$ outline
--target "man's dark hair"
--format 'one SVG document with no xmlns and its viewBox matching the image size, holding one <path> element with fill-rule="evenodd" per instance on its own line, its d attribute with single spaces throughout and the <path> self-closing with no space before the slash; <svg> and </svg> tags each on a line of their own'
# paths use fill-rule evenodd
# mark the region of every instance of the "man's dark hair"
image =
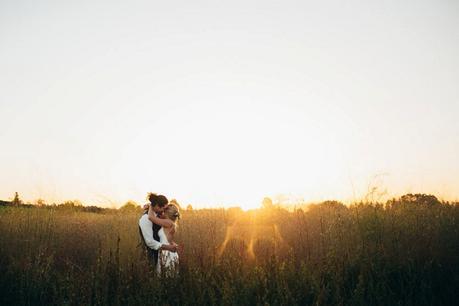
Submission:
<svg viewBox="0 0 459 306">
<path fill-rule="evenodd" d="M 154 193 L 149 193 L 148 195 L 148 199 L 150 202 L 152 206 L 154 206 L 158 205 L 159 207 L 163 207 L 167 205 L 168 203 L 168 199 L 163 195 L 158 195 Z"/>
</svg>

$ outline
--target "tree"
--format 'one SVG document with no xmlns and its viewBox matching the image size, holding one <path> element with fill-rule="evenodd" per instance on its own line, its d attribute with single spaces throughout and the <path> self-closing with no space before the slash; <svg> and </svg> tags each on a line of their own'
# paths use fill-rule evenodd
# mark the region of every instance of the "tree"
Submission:
<svg viewBox="0 0 459 306">
<path fill-rule="evenodd" d="M 402 207 L 430 207 L 442 204 L 434 195 L 424 194 L 405 194 L 398 199 L 394 199 L 387 201 L 386 206 L 391 208 Z"/>
<path fill-rule="evenodd" d="M 274 206 L 272 201 L 269 197 L 265 197 L 262 202 L 262 208 L 265 209 L 272 209 Z"/>
<path fill-rule="evenodd" d="M 57 206 L 67 208 L 81 208 L 83 207 L 82 203 L 78 200 L 68 200 L 63 203 Z"/>
<path fill-rule="evenodd" d="M 408 194 L 404 195 L 400 198 L 401 202 L 408 203 L 430 206 L 438 205 L 441 203 L 434 195 L 424 194 Z"/>
<path fill-rule="evenodd" d="M 17 191 L 16 193 L 15 191 L 15 194 L 14 198 L 12 202 L 13 205 L 16 206 L 23 204 L 23 202 L 20 198 Z"/>
<path fill-rule="evenodd" d="M 191 211 L 193 210 L 193 208 L 191 204 L 189 204 L 188 206 L 187 204 L 186 210 Z"/>
<path fill-rule="evenodd" d="M 127 212 L 135 212 L 139 210 L 139 206 L 133 201 L 127 201 L 123 206 L 119 208 L 120 211 Z"/>
<path fill-rule="evenodd" d="M 45 206 L 46 204 L 44 200 L 40 198 L 36 200 L 36 205 L 41 206 Z"/>
</svg>

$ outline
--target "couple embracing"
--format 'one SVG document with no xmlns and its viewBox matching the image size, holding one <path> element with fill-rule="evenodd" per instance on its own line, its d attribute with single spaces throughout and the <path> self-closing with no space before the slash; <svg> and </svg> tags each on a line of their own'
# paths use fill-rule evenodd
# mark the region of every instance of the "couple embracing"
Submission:
<svg viewBox="0 0 459 306">
<path fill-rule="evenodd" d="M 144 213 L 139 220 L 139 228 L 140 236 L 146 251 L 149 261 L 153 266 L 157 273 L 165 272 L 166 273 L 176 271 L 179 260 L 178 251 L 178 246 L 173 239 L 177 228 L 177 222 L 180 217 L 179 207 L 173 203 L 169 203 L 168 199 L 163 195 L 158 195 L 150 192 L 148 195 L 149 204 L 144 205 Z"/>
</svg>

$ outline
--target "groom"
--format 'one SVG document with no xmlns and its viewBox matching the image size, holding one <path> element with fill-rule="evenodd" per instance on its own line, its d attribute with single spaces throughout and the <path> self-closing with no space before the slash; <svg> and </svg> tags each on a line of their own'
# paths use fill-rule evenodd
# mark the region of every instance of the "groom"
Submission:
<svg viewBox="0 0 459 306">
<path fill-rule="evenodd" d="M 165 207 L 168 203 L 168 201 L 166 197 L 162 195 L 157 195 L 151 192 L 148 197 L 151 204 L 146 204 L 144 207 L 144 213 L 139 220 L 139 228 L 140 236 L 144 246 L 146 247 L 147 254 L 150 261 L 155 267 L 158 261 L 158 256 L 159 250 L 167 250 L 173 252 L 177 252 L 177 244 L 165 244 L 161 243 L 158 233 L 161 228 L 162 227 L 151 222 L 148 218 L 148 206 L 151 205 L 153 210 L 158 217 L 162 214 Z"/>
</svg>

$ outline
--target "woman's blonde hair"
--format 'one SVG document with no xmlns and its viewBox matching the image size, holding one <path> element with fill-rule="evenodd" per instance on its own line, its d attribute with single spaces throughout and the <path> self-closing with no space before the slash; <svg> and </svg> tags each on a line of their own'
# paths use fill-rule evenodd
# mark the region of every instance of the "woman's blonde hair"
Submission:
<svg viewBox="0 0 459 306">
<path fill-rule="evenodd" d="M 180 215 L 179 208 L 177 205 L 173 204 L 169 204 L 165 207 L 164 211 L 164 215 L 169 219 L 176 223 L 179 218 L 180 220 Z"/>
</svg>

